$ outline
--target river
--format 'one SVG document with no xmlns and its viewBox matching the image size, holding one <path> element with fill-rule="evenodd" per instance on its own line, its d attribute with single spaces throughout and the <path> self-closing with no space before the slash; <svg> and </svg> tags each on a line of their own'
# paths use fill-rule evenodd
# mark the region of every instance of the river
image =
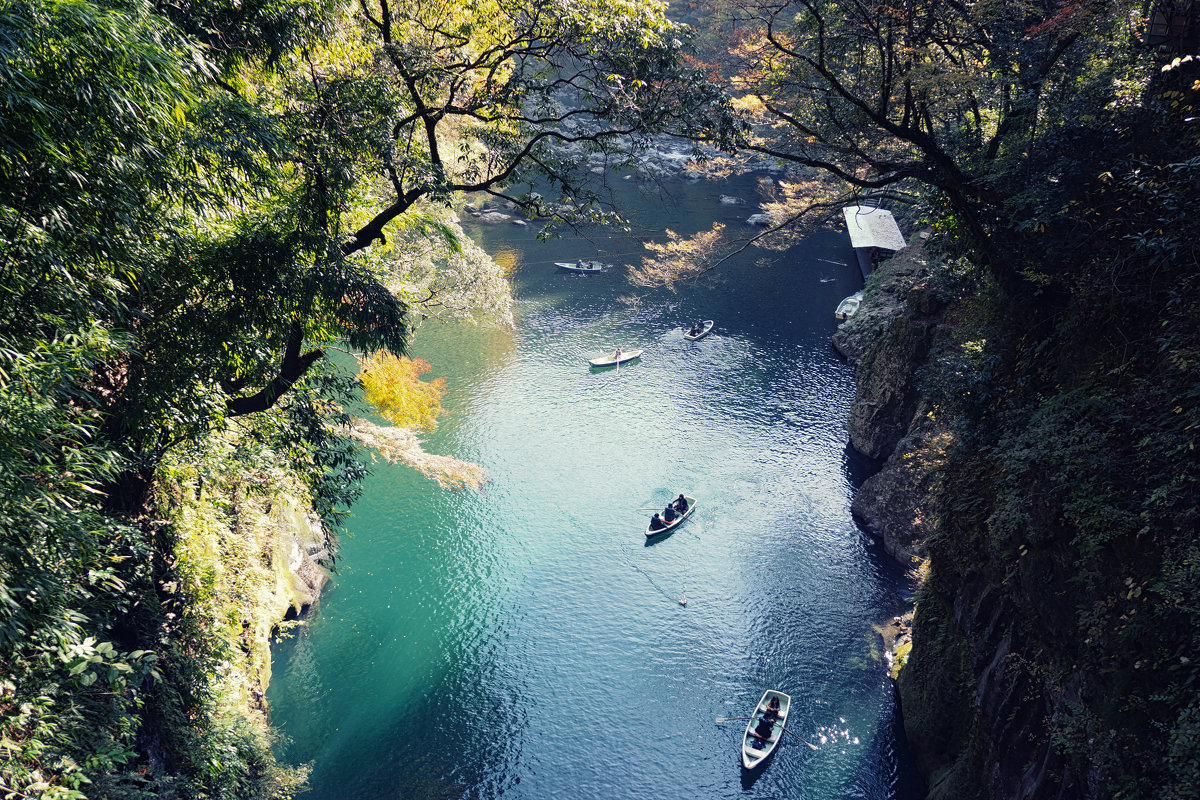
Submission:
<svg viewBox="0 0 1200 800">
<path fill-rule="evenodd" d="M 740 232 L 758 200 L 753 178 L 721 183 L 674 181 L 669 197 L 621 187 L 635 230 L 538 243 L 531 226 L 481 225 L 474 232 L 488 251 L 515 262 L 516 331 L 464 324 L 425 325 L 412 348 L 448 380 L 445 414 L 427 449 L 477 462 L 491 477 L 482 493 L 446 491 L 408 469 L 377 462 L 343 540 L 338 575 L 307 622 L 275 645 L 269 698 L 273 720 L 289 739 L 283 758 L 313 764 L 309 800 L 485 798 L 886 798 L 915 797 L 877 634 L 871 629 L 904 610 L 911 591 L 903 570 L 851 522 L 850 497 L 871 467 L 848 450 L 844 422 L 853 394 L 853 371 L 830 348 L 836 303 L 862 285 L 845 232 L 822 230 L 786 253 L 748 254 L 727 264 L 711 279 L 670 290 L 632 290 L 620 269 L 587 276 L 556 271 L 551 262 L 597 256 L 620 265 L 640 256 L 638 236 L 693 231 L 719 219 Z M 738 749 L 745 722 L 716 723 L 714 718 L 745 716 L 769 686 L 792 694 L 791 732 L 763 770 L 743 774 Z M 678 531 L 649 545 L 643 534 L 649 514 L 681 491 L 700 499 L 696 511 Z M 617 347 L 646 349 L 642 359 L 607 371 L 589 370 L 585 359 Z M 712 336 L 685 342 L 679 326 L 700 318 L 717 320 Z M 748 206 L 723 205 L 720 194 L 742 197 Z"/>
</svg>

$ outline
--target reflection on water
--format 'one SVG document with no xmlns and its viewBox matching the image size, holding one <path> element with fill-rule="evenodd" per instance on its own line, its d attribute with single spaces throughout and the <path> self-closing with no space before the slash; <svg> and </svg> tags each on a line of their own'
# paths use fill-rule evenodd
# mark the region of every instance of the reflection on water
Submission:
<svg viewBox="0 0 1200 800">
<path fill-rule="evenodd" d="M 641 251 L 631 233 L 538 242 L 529 227 L 501 225 L 475 231 L 489 252 L 512 254 L 517 291 L 516 334 L 483 325 L 431 325 L 421 329 L 413 349 L 449 379 L 447 414 L 427 447 L 483 464 L 492 480 L 481 494 L 447 492 L 399 467 L 378 463 L 342 547 L 341 573 L 308 624 L 276 647 L 270 698 L 274 720 L 292 740 L 286 758 L 314 764 L 311 798 L 546 798 L 907 797 L 905 763 L 895 745 L 894 702 L 872 627 L 902 608 L 907 589 L 899 568 L 854 528 L 849 498 L 870 465 L 847 455 L 844 421 L 853 390 L 851 370 L 830 350 L 834 306 L 858 286 L 848 245 L 840 234 L 822 232 L 766 268 L 752 266 L 753 254 L 724 268 L 716 280 L 640 294 L 638 304 L 620 302 L 633 292 L 618 271 L 576 276 L 554 269 L 552 261 L 597 257 L 626 264 Z M 794 696 L 788 728 L 820 749 L 786 740 L 758 776 L 743 778 L 738 751 L 744 722 L 714 723 L 714 718 L 746 715 L 768 686 Z M 682 186 L 678 203 L 635 198 L 636 217 L 686 233 L 753 212 L 719 204 L 719 194 L 753 194 L 753 181 Z M 701 499 L 697 510 L 679 529 L 648 548 L 643 533 L 649 515 L 682 490 Z M 590 371 L 585 359 L 617 347 L 646 349 L 641 360 L 603 371 Z M 718 321 L 710 337 L 688 343 L 679 327 L 701 317 Z"/>
</svg>

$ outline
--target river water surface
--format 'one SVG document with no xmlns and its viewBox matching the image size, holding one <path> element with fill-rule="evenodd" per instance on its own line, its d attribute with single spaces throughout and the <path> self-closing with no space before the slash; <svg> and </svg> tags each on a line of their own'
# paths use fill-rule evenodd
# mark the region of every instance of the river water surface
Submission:
<svg viewBox="0 0 1200 800">
<path fill-rule="evenodd" d="M 481 493 L 447 491 L 405 468 L 377 462 L 342 543 L 339 573 L 308 621 L 275 647 L 269 699 L 275 724 L 290 738 L 284 758 L 313 764 L 311 800 L 406 798 L 909 798 L 912 794 L 875 626 L 903 609 L 910 589 L 901 569 L 854 527 L 849 511 L 851 496 L 868 468 L 848 451 L 844 422 L 853 393 L 853 370 L 830 349 L 834 306 L 861 284 L 844 231 L 820 232 L 798 247 L 755 266 L 761 251 L 729 262 L 714 279 L 668 291 L 633 291 L 619 269 L 582 277 L 555 270 L 551 262 L 598 256 L 621 266 L 642 254 L 636 235 L 659 235 L 666 226 L 687 233 L 721 220 L 740 231 L 757 201 L 753 179 L 725 184 L 672 184 L 673 199 L 629 192 L 627 212 L 646 229 L 541 243 L 528 227 L 503 224 L 474 231 L 489 251 L 515 261 L 516 331 L 462 324 L 424 326 L 412 348 L 448 380 L 446 412 L 427 449 L 477 462 L 488 470 L 490 482 Z M 763 770 L 745 775 L 737 752 L 745 722 L 716 723 L 714 718 L 745 716 L 769 686 L 793 695 L 788 736 Z M 696 512 L 678 531 L 648 546 L 643 533 L 649 515 L 681 491 L 700 499 Z M 641 359 L 617 369 L 589 370 L 585 360 L 617 346 L 646 349 Z M 679 326 L 700 318 L 717 320 L 712 336 L 685 342 Z M 750 206 L 721 205 L 721 193 L 741 196 Z"/>
</svg>

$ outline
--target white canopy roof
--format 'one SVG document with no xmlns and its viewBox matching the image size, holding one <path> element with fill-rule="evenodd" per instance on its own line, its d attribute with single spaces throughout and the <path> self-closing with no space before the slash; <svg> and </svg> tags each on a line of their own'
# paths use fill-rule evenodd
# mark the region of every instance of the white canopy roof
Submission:
<svg viewBox="0 0 1200 800">
<path fill-rule="evenodd" d="M 895 251 L 902 250 L 907 245 L 891 212 L 880 208 L 868 206 L 849 206 L 842 208 L 853 247 L 878 247 Z"/>
</svg>

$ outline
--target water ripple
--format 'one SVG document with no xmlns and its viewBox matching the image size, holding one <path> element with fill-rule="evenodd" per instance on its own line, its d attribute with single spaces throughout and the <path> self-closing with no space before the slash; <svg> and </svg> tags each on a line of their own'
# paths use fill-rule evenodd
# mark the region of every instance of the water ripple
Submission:
<svg viewBox="0 0 1200 800">
<path fill-rule="evenodd" d="M 852 371 L 830 351 L 831 308 L 855 287 L 850 273 L 829 284 L 823 258 L 851 263 L 834 237 L 786 255 L 769 274 L 747 262 L 728 267 L 725 282 L 645 295 L 631 306 L 619 273 L 579 277 L 557 274 L 548 264 L 561 252 L 588 255 L 581 241 L 540 244 L 512 230 L 484 234 L 509 246 L 518 286 L 516 333 L 485 326 L 425 326 L 413 348 L 448 379 L 447 412 L 428 448 L 475 460 L 492 479 L 483 493 L 449 493 L 400 468 L 378 463 L 343 544 L 341 573 L 308 625 L 274 649 L 273 718 L 293 740 L 286 757 L 314 762 L 312 800 L 374 800 L 378 798 L 775 798 L 912 797 L 894 724 L 894 702 L 871 627 L 897 612 L 908 590 L 900 571 L 856 530 L 848 514 L 858 468 L 847 455 L 844 421 L 853 390 Z M 770 685 L 794 694 L 790 730 L 821 748 L 815 751 L 790 737 L 760 774 L 743 776 L 737 756 L 743 722 L 715 723 L 715 718 L 744 716 Z M 648 545 L 642 533 L 649 514 L 683 490 L 701 500 L 693 516 L 677 531 Z M 697 195 L 655 215 L 684 232 L 697 208 L 718 210 L 717 198 Z M 589 370 L 586 359 L 617 346 L 646 350 L 640 360 L 609 370 Z M 712 336 L 687 342 L 679 326 L 701 317 L 718 319 Z"/>
</svg>

